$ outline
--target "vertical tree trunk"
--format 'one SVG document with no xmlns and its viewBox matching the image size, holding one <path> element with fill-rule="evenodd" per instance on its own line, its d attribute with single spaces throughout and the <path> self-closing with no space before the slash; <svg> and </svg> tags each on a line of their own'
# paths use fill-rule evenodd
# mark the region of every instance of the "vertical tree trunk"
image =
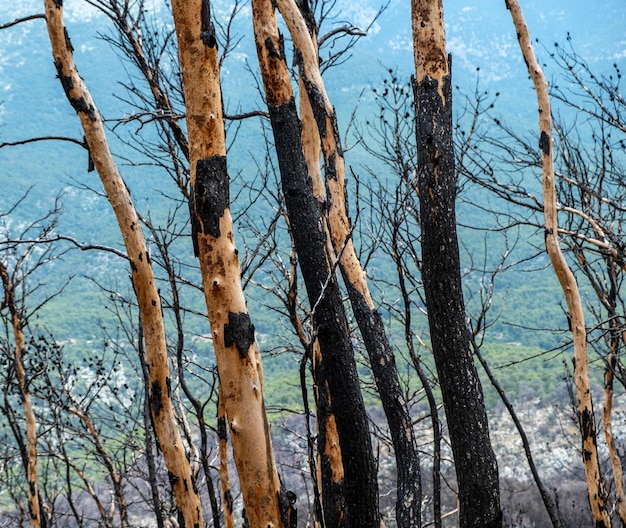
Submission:
<svg viewBox="0 0 626 528">
<path fill-rule="evenodd" d="M 314 369 L 316 387 L 328 383 L 330 411 L 329 421 L 336 424 L 343 462 L 346 512 L 333 526 L 347 526 L 363 528 L 379 526 L 378 491 L 375 465 L 364 406 L 346 317 L 332 259 L 328 249 L 328 241 L 317 201 L 314 195 L 302 147 L 301 130 L 284 55 L 271 0 L 252 0 L 252 9 L 256 45 L 274 137 L 284 196 L 292 234 L 312 311 L 313 330 L 319 342 L 321 357 Z M 323 459 L 325 446 L 320 444 L 318 448 Z"/>
<path fill-rule="evenodd" d="M 544 207 L 545 237 L 546 248 L 552 264 L 565 296 L 570 318 L 574 348 L 574 378 L 577 400 L 578 417 L 582 443 L 582 453 L 587 482 L 588 495 L 595 528 L 610 527 L 610 519 L 606 506 L 606 493 L 598 462 L 596 426 L 588 374 L 587 337 L 582 304 L 576 280 L 561 251 L 558 235 L 557 205 L 554 170 L 551 110 L 547 84 L 541 68 L 535 56 L 527 26 L 517 0 L 505 0 L 507 7 L 510 11 L 516 30 L 521 50 L 536 91 L 538 103 L 540 136 L 539 146 L 542 152 Z"/>
<path fill-rule="evenodd" d="M 319 67 L 319 58 L 316 44 L 303 15 L 294 0 L 277 0 L 277 6 L 287 25 L 295 46 L 301 81 L 309 100 L 309 105 L 317 126 L 324 157 L 326 184 L 329 190 L 328 213 L 328 225 L 334 252 L 338 256 L 341 273 L 347 288 L 354 315 L 363 338 L 369 357 L 377 388 L 389 426 L 395 453 L 398 474 L 397 487 L 396 520 L 400 528 L 418 527 L 421 523 L 421 486 L 419 460 L 411 421 L 399 381 L 394 355 L 385 331 L 382 319 L 376 309 L 367 284 L 366 273 L 359 261 L 353 242 L 348 210 L 346 188 L 345 163 L 339 135 L 336 115 L 326 91 Z M 309 171 L 315 160 L 308 161 Z M 316 194 L 319 202 L 324 198 Z M 308 6 L 304 3 L 304 13 Z M 319 155 L 316 162 L 319 167 Z"/>
<path fill-rule="evenodd" d="M 58 0 L 45 0 L 46 21 L 56 69 L 66 95 L 80 119 L 90 153 L 116 217 L 126 248 L 131 269 L 131 277 L 139 308 L 146 347 L 146 355 L 149 374 L 149 398 L 155 431 L 168 471 L 179 512 L 180 522 L 187 528 L 202 527 L 202 509 L 175 417 L 171 399 L 171 384 L 161 303 L 140 222 L 129 193 L 109 150 L 101 118 L 91 96 L 78 73 L 73 60 L 71 43 L 63 23 L 62 2 Z"/>
<path fill-rule="evenodd" d="M 233 224 L 230 214 L 229 189 L 217 43 L 208 0 L 173 0 L 172 6 L 177 36 L 185 96 L 191 172 L 190 210 L 195 252 L 199 258 L 203 285 L 219 374 L 221 399 L 230 431 L 234 459 L 238 471 L 248 523 L 251 528 L 264 528 L 282 525 L 279 496 L 281 491 L 272 448 L 263 397 L 263 381 L 259 350 L 241 286 L 238 253 L 234 243 Z"/>
<path fill-rule="evenodd" d="M 336 425 L 332 412 L 330 395 L 327 380 L 324 380 L 323 372 L 316 372 L 317 367 L 323 363 L 318 340 L 314 338 L 307 346 L 311 357 L 311 368 L 315 382 L 314 395 L 316 404 L 317 440 L 319 447 L 317 469 L 315 476 L 318 485 L 317 490 L 320 494 L 322 507 L 316 509 L 318 520 L 327 523 L 327 526 L 339 526 L 346 510 L 343 463 Z M 335 256 L 327 226 L 327 211 L 324 205 L 326 201 L 326 190 L 320 164 L 322 149 L 318 128 L 302 74 L 299 79 L 299 101 L 302 130 L 302 147 L 312 185 L 313 193 L 319 205 L 323 219 L 322 226 L 326 231 L 329 255 Z M 314 29 L 314 21 L 309 19 L 307 34 Z"/>
<path fill-rule="evenodd" d="M 25 350 L 25 340 L 23 330 L 23 322 L 16 302 L 14 285 L 10 275 L 4 263 L 0 261 L 0 277 L 4 290 L 4 298 L 0 306 L 9 310 L 15 343 L 14 358 L 15 371 L 19 389 L 26 426 L 26 442 L 25 449 L 21 449 L 22 460 L 26 474 L 28 503 L 31 528 L 41 528 L 46 526 L 46 519 L 42 515 L 38 481 L 37 423 L 28 386 L 29 382 L 23 359 Z"/>
<path fill-rule="evenodd" d="M 604 376 L 604 401 L 602 417 L 604 433 L 615 484 L 615 492 L 617 500 L 619 516 L 622 526 L 626 526 L 626 496 L 624 485 L 622 464 L 613 433 L 612 420 L 612 414 L 614 394 L 614 375 L 618 360 L 618 352 L 620 345 L 620 324 L 615 308 L 615 301 L 611 299 L 612 306 L 608 313 L 609 319 L 609 353 Z M 608 272 L 611 279 L 611 292 L 616 292 L 616 265 L 611 261 L 608 265 Z"/>
<path fill-rule="evenodd" d="M 496 460 L 491 446 L 481 384 L 472 358 L 470 334 L 467 326 L 460 274 L 460 266 L 455 213 L 456 184 L 452 130 L 451 76 L 445 46 L 442 0 L 412 0 L 412 18 L 416 76 L 415 83 L 417 144 L 418 150 L 418 182 L 422 231 L 422 275 L 433 351 L 443 397 L 459 488 L 460 527 L 501 527 L 502 519 L 499 497 L 499 480 Z"/>
</svg>

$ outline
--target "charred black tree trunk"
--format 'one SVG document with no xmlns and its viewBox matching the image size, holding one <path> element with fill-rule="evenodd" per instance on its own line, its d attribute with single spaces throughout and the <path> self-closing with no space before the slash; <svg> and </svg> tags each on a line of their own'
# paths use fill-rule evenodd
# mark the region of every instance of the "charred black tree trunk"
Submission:
<svg viewBox="0 0 626 528">
<path fill-rule="evenodd" d="M 398 474 L 397 479 L 396 521 L 399 528 L 415 528 L 421 526 L 421 484 L 419 458 L 411 420 L 399 379 L 394 355 L 380 315 L 374 306 L 363 270 L 346 231 L 350 228 L 347 199 L 345 188 L 345 168 L 336 114 L 326 95 L 321 76 L 317 70 L 318 56 L 311 57 L 298 47 L 300 42 L 294 37 L 295 55 L 323 146 L 325 174 L 330 192 L 330 202 L 337 202 L 330 209 L 329 229 L 332 237 L 335 251 L 339 256 L 339 265 L 356 321 L 358 325 L 368 354 L 376 385 L 385 413 L 393 443 Z M 318 33 L 308 0 L 300 0 L 296 2 L 312 38 Z M 309 73 L 311 78 L 306 77 L 310 67 L 315 69 Z"/>
<path fill-rule="evenodd" d="M 396 520 L 398 528 L 415 528 L 421 526 L 421 481 L 419 459 L 413 431 L 413 426 L 399 380 L 395 358 L 385 331 L 382 319 L 378 311 L 371 309 L 360 292 L 358 291 L 346 280 L 344 277 L 355 318 L 360 329 L 369 358 L 377 389 L 387 420 L 394 448 L 397 471 L 397 487 Z"/>
<path fill-rule="evenodd" d="M 376 468 L 371 445 L 368 426 L 349 330 L 339 287 L 332 264 L 328 258 L 326 237 L 318 204 L 314 196 L 301 144 L 301 131 L 294 98 L 278 106 L 268 104 L 281 176 L 283 191 L 293 237 L 308 296 L 313 312 L 312 318 L 321 352 L 321 362 L 315 366 L 316 385 L 328 384 L 331 419 L 336 421 L 344 468 L 344 486 L 347 510 L 344 517 L 326 521 L 327 527 L 379 528 L 378 495 Z M 319 449 L 324 461 L 324 445 L 320 442 Z"/>
<path fill-rule="evenodd" d="M 432 346 L 442 393 L 456 469 L 459 490 L 460 527 L 499 527 L 502 523 L 499 495 L 499 479 L 496 459 L 491 446 L 481 384 L 472 358 L 470 334 L 467 326 L 460 274 L 460 264 L 455 215 L 456 182 L 452 136 L 452 104 L 451 78 L 449 73 L 443 77 L 442 87 L 437 79 L 427 76 L 415 84 L 417 144 L 418 148 L 418 184 L 422 230 L 421 241 L 423 268 L 422 273 Z"/>
</svg>

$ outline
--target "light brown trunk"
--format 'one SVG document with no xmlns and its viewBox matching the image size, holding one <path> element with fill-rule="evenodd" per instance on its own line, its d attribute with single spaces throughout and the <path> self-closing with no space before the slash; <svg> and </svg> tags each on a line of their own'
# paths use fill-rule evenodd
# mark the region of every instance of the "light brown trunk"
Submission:
<svg viewBox="0 0 626 528">
<path fill-rule="evenodd" d="M 280 484 L 275 464 L 263 397 L 263 373 L 257 342 L 242 290 L 238 254 L 235 244 L 229 201 L 229 182 L 226 164 L 226 151 L 217 43 L 208 0 L 173 0 L 172 7 L 178 40 L 185 95 L 190 158 L 191 186 L 190 206 L 195 250 L 199 258 L 203 285 L 219 375 L 221 400 L 230 432 L 234 460 L 238 472 L 247 518 L 251 528 L 265 528 L 282 525 L 279 503 Z"/>
<path fill-rule="evenodd" d="M 25 340 L 23 330 L 23 322 L 16 304 L 14 286 L 8 271 L 4 264 L 0 260 L 0 274 L 5 292 L 5 298 L 2 305 L 6 305 L 11 315 L 11 320 L 15 342 L 14 360 L 16 376 L 21 397 L 26 427 L 26 460 L 24 460 L 28 490 L 28 502 L 31 528 L 40 528 L 42 523 L 38 482 L 37 422 L 32 404 L 30 392 L 28 388 L 28 375 L 25 368 L 23 359 L 25 350 Z"/>
<path fill-rule="evenodd" d="M 540 138 L 539 146 L 542 151 L 545 234 L 546 248 L 553 267 L 564 293 L 569 313 L 574 347 L 574 378 L 577 400 L 577 408 L 582 444 L 582 453 L 587 483 L 588 496 L 594 523 L 597 528 L 610 527 L 610 519 L 606 506 L 606 493 L 599 466 L 596 442 L 596 425 L 589 382 L 588 369 L 587 337 L 582 304 L 576 280 L 561 251 L 558 235 L 557 204 L 554 171 L 551 110 L 547 82 L 535 56 L 529 33 L 518 0 L 505 0 L 515 26 L 521 50 L 527 65 L 529 74 L 534 84 L 538 102 Z"/>
<path fill-rule="evenodd" d="M 156 287 L 155 280 L 140 222 L 126 186 L 117 168 L 108 146 L 101 117 L 91 97 L 74 64 L 71 45 L 64 25 L 61 3 L 54 0 L 45 0 L 46 19 L 54 60 L 58 75 L 67 97 L 80 119 L 90 154 L 101 180 L 110 203 L 115 213 L 131 266 L 131 277 L 139 308 L 144 335 L 149 376 L 149 398 L 154 427 L 169 474 L 178 509 L 186 527 L 202 526 L 202 510 L 183 443 L 176 421 L 171 399 L 171 382 L 160 298 Z"/>
</svg>

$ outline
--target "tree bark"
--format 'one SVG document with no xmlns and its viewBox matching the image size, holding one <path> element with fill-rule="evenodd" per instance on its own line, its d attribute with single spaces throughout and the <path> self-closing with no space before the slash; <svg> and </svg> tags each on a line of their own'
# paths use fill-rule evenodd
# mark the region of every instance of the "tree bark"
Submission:
<svg viewBox="0 0 626 528">
<path fill-rule="evenodd" d="M 168 471 L 179 512 L 181 524 L 188 528 L 202 527 L 202 509 L 178 427 L 171 399 L 171 382 L 160 298 L 156 287 L 155 280 L 140 222 L 129 193 L 109 150 L 102 121 L 89 92 L 79 75 L 73 60 L 72 47 L 63 22 L 62 2 L 58 0 L 45 0 L 46 21 L 56 69 L 66 95 L 80 119 L 90 153 L 116 217 L 126 248 L 131 269 L 131 277 L 141 316 L 149 375 L 149 398 L 154 427 Z"/>
<path fill-rule="evenodd" d="M 410 416 L 399 381 L 395 360 L 381 317 L 376 309 L 368 287 L 366 275 L 357 256 L 352 237 L 352 228 L 348 214 L 345 167 L 345 162 L 338 130 L 336 114 L 327 94 L 319 67 L 319 57 L 314 35 L 308 27 L 302 12 L 306 14 L 307 2 L 299 9 L 294 0 L 277 0 L 276 4 L 287 25 L 296 49 L 296 61 L 299 67 L 301 86 L 305 89 L 312 115 L 316 122 L 324 156 L 325 180 L 329 190 L 328 211 L 328 225 L 334 252 L 338 256 L 341 273 L 346 285 L 353 312 L 363 338 L 378 391 L 389 426 L 394 449 L 398 474 L 397 485 L 396 520 L 400 528 L 414 527 L 421 525 L 421 487 L 419 459 Z M 315 194 L 319 201 L 324 201 L 324 195 Z M 313 158 L 308 164 L 310 170 L 315 162 Z"/>
<path fill-rule="evenodd" d="M 502 524 L 497 463 L 491 446 L 481 384 L 472 356 L 470 335 L 467 327 L 460 273 L 460 264 L 455 215 L 456 181 L 452 135 L 451 77 L 445 45 L 445 35 L 441 0 L 412 0 L 412 21 L 416 76 L 415 83 L 417 145 L 418 149 L 418 188 L 420 203 L 422 262 L 422 274 L 433 352 L 443 398 L 459 487 L 460 527 L 496 527 Z"/>
<path fill-rule="evenodd" d="M 551 110 L 547 82 L 534 53 L 530 35 L 517 0 L 505 0 L 512 17 L 518 37 L 520 48 L 535 88 L 538 103 L 540 138 L 539 147 L 542 152 L 545 236 L 546 248 L 554 270 L 565 295 L 571 326 L 574 348 L 574 378 L 577 400 L 577 409 L 582 445 L 581 451 L 586 475 L 589 503 L 596 528 L 610 527 L 610 518 L 606 505 L 606 492 L 598 461 L 596 424 L 589 382 L 588 369 L 587 337 L 582 304 L 576 280 L 561 251 L 558 233 L 557 205 L 554 170 Z"/>
<path fill-rule="evenodd" d="M 330 394 L 328 384 L 324 378 L 323 373 L 315 370 L 323 363 L 318 339 L 314 338 L 311 342 L 305 344 L 311 357 L 311 370 L 315 381 L 314 396 L 316 405 L 317 441 L 319 446 L 316 476 L 317 490 L 323 506 L 316 509 L 318 522 L 323 521 L 328 526 L 339 526 L 346 510 L 343 463 L 336 423 L 332 412 Z M 298 78 L 299 86 L 299 101 L 302 133 L 301 134 L 303 151 L 312 185 L 312 191 L 318 203 L 323 219 L 322 226 L 326 231 L 328 251 L 334 261 L 335 254 L 328 231 L 326 200 L 326 190 L 322 174 L 320 161 L 322 154 L 321 142 L 318 128 L 302 75 Z M 313 31 L 314 20 L 308 19 L 309 31 Z M 294 268 L 293 281 L 297 280 Z M 296 314 L 295 308 L 290 313 Z"/>
<path fill-rule="evenodd" d="M 281 487 L 276 468 L 264 403 L 262 366 L 253 326 L 246 305 L 241 284 L 238 253 L 234 243 L 233 224 L 230 212 L 229 189 L 217 43 L 208 0 L 181 1 L 173 0 L 172 6 L 177 36 L 185 96 L 191 172 L 190 212 L 195 253 L 199 257 L 201 273 L 220 381 L 220 394 L 230 432 L 234 458 L 240 481 L 247 518 L 251 528 L 264 528 L 283 525 L 280 504 Z"/>
<path fill-rule="evenodd" d="M 0 277 L 4 290 L 4 298 L 0 306 L 9 310 L 15 343 L 14 356 L 14 366 L 20 394 L 26 427 L 26 442 L 25 449 L 20 449 L 23 463 L 26 474 L 28 502 L 31 528 L 46 528 L 46 518 L 42 515 L 38 481 L 37 423 L 29 389 L 29 381 L 24 363 L 25 341 L 23 329 L 23 321 L 16 302 L 14 284 L 10 274 L 4 263 L 0 260 Z"/>
<path fill-rule="evenodd" d="M 274 137 L 284 197 L 292 234 L 312 311 L 313 332 L 319 341 L 321 356 L 314 369 L 318 389 L 328 383 L 330 410 L 329 421 L 336 424 L 343 462 L 346 509 L 345 515 L 332 526 L 379 527 L 378 492 L 375 463 L 371 446 L 368 426 L 348 325 L 334 268 L 334 262 L 328 250 L 328 240 L 303 153 L 300 124 L 271 0 L 252 0 L 254 30 L 258 55 Z M 321 442 L 318 446 L 323 460 L 325 447 Z"/>
</svg>

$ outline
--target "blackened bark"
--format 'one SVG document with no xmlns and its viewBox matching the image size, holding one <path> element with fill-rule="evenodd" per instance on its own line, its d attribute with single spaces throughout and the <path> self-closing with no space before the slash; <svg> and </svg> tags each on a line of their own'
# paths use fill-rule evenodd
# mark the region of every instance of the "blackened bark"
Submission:
<svg viewBox="0 0 626 528">
<path fill-rule="evenodd" d="M 192 238 L 196 258 L 199 252 L 197 237 L 198 233 L 207 233 L 218 239 L 220 235 L 220 220 L 224 214 L 225 209 L 229 207 L 229 180 L 226 157 L 217 155 L 201 159 L 196 162 L 195 182 L 190 194 L 189 203 L 192 228 Z"/>
<path fill-rule="evenodd" d="M 334 447 L 331 443 L 336 442 L 337 432 L 334 423 L 333 409 L 328 382 L 327 362 L 319 357 L 313 362 L 312 373 L 315 386 L 315 397 L 318 429 L 317 440 L 319 459 L 319 468 L 321 480 L 322 515 L 318 518 L 323 519 L 326 526 L 341 527 L 347 526 L 348 519 L 346 515 L 347 505 L 344 474 L 338 473 L 332 461 L 337 458 L 332 453 Z"/>
<path fill-rule="evenodd" d="M 277 5 L 285 20 L 294 41 L 294 61 L 298 66 L 300 74 L 300 85 L 308 99 L 308 105 L 303 102 L 303 119 L 315 120 L 318 138 L 312 140 L 321 143 L 324 157 L 324 168 L 329 198 L 328 209 L 324 211 L 335 254 L 339 257 L 339 264 L 356 320 L 366 347 L 393 441 L 398 473 L 396 520 L 400 528 L 412 528 L 420 526 L 421 489 L 419 460 L 410 416 L 399 381 L 393 353 L 380 316 L 376 310 L 369 291 L 365 273 L 360 263 L 352 242 L 346 188 L 344 153 L 342 149 L 336 115 L 326 92 L 319 68 L 319 57 L 315 40 L 317 32 L 314 19 L 308 1 L 277 0 Z M 309 166 L 319 163 L 317 148 L 305 142 L 305 147 L 309 146 L 309 153 L 305 152 Z M 324 199 L 319 191 L 316 197 L 319 203 Z M 304 128 L 304 132 L 308 142 L 312 137 Z M 317 178 L 316 168 L 313 179 Z"/>
<path fill-rule="evenodd" d="M 413 431 L 413 426 L 399 380 L 395 359 L 380 315 L 376 310 L 372 310 L 361 293 L 353 287 L 343 274 L 354 315 L 362 335 L 368 354 L 377 389 L 380 396 L 394 446 L 397 473 L 397 487 L 396 520 L 398 528 L 413 528 L 421 526 L 421 500 L 422 496 L 419 458 Z"/>
<path fill-rule="evenodd" d="M 229 312 L 228 317 L 228 322 L 224 327 L 224 344 L 227 348 L 235 344 L 241 358 L 243 359 L 247 357 L 249 349 L 253 344 L 255 340 L 255 329 L 248 313 L 241 313 Z"/>
<path fill-rule="evenodd" d="M 481 384 L 472 358 L 470 334 L 467 327 L 460 273 L 460 266 L 455 213 L 456 183 L 452 137 L 452 107 L 450 75 L 443 76 L 443 86 L 434 78 L 427 76 L 415 85 L 417 139 L 418 153 L 418 181 L 422 230 L 421 242 L 423 266 L 422 273 L 432 346 L 444 402 L 459 487 L 460 527 L 497 527 L 503 524 L 499 501 L 499 479 L 496 459 L 491 446 Z"/>
<path fill-rule="evenodd" d="M 331 411 L 336 421 L 344 468 L 347 509 L 345 517 L 334 525 L 358 528 L 379 528 L 378 493 L 375 463 L 371 446 L 368 425 L 346 317 L 339 287 L 327 254 L 327 242 L 318 205 L 314 195 L 302 148 L 300 124 L 297 115 L 295 102 L 293 98 L 279 106 L 268 104 L 281 176 L 284 197 L 294 241 L 309 300 L 313 307 L 313 321 L 321 351 L 321 362 L 316 364 L 317 384 L 326 381 L 328 385 Z M 327 490 L 322 490 L 323 497 Z"/>
</svg>

